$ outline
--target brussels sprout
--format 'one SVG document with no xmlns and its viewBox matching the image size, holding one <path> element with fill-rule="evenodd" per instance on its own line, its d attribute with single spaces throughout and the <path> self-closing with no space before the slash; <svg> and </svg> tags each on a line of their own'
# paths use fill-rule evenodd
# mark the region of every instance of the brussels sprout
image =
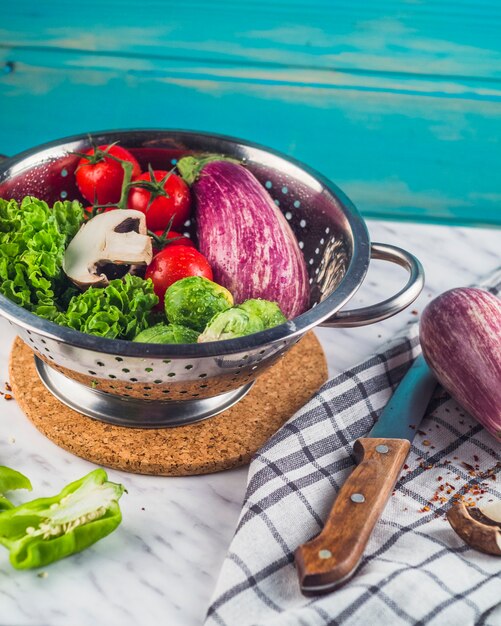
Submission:
<svg viewBox="0 0 501 626">
<path fill-rule="evenodd" d="M 202 334 L 198 338 L 199 343 L 231 339 L 261 331 L 265 329 L 263 321 L 257 316 L 251 312 L 247 312 L 239 307 L 233 307 L 217 314 L 212 318 Z"/>
<path fill-rule="evenodd" d="M 233 304 L 233 297 L 227 289 L 203 277 L 193 276 L 178 280 L 168 288 L 165 294 L 165 312 L 170 323 L 183 325 L 198 331 L 203 331 L 208 322 L 218 313 L 230 308 Z"/>
<path fill-rule="evenodd" d="M 158 324 L 141 332 L 132 340 L 136 342 L 162 344 L 173 344 L 196 343 L 199 333 L 189 328 L 176 324 Z"/>
<path fill-rule="evenodd" d="M 261 319 L 264 325 L 265 329 L 271 328 L 287 321 L 287 319 L 276 302 L 274 302 L 262 299 L 249 299 L 238 306 L 248 313 L 252 313 Z"/>
</svg>

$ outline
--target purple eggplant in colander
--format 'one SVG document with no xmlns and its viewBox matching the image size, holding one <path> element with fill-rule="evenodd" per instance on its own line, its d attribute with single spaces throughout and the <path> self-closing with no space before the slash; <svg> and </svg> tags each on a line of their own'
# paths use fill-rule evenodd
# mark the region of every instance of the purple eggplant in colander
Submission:
<svg viewBox="0 0 501 626">
<path fill-rule="evenodd" d="M 236 304 L 251 298 L 260 298 L 276 302 L 289 320 L 307 310 L 309 299 L 309 285 L 306 264 L 293 231 L 267 191 L 252 173 L 237 161 L 216 155 L 198 158 L 189 156 L 179 160 L 178 168 L 185 181 L 192 186 L 195 199 L 198 242 L 201 253 L 205 255 L 212 268 L 215 281 L 229 290 L 233 294 Z"/>
</svg>

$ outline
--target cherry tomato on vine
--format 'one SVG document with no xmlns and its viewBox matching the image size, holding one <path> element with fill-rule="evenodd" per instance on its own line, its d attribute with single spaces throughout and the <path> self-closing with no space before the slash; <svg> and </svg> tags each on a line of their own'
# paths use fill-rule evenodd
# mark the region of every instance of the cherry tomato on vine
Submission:
<svg viewBox="0 0 501 626">
<path fill-rule="evenodd" d="M 158 252 L 166 247 L 182 245 L 195 248 L 195 245 L 191 239 L 182 234 L 172 230 L 168 230 L 167 232 L 160 230 L 156 230 L 152 233 L 161 241 L 152 240 L 154 254 Z"/>
<path fill-rule="evenodd" d="M 188 218 L 190 214 L 190 205 L 191 201 L 189 188 L 182 178 L 171 172 L 150 169 L 149 171 L 133 179 L 132 183 L 139 183 L 131 187 L 128 198 L 128 208 L 142 211 L 146 216 L 147 227 L 151 230 L 165 230 L 171 219 L 173 228 L 180 228 Z"/>
<path fill-rule="evenodd" d="M 141 170 L 139 163 L 129 151 L 117 145 L 103 145 L 89 149 L 79 161 L 76 171 L 76 179 L 77 185 L 84 198 L 90 202 L 100 204 L 116 203 L 120 200 L 124 173 L 121 163 L 117 159 L 132 163 L 132 178 L 140 176 Z"/>
<path fill-rule="evenodd" d="M 102 212 L 108 212 L 113 210 L 117 210 L 117 208 L 115 207 L 111 207 L 103 209 L 99 211 L 96 211 L 94 206 L 90 205 L 85 207 L 84 208 L 84 220 L 89 220 L 99 213 Z"/>
<path fill-rule="evenodd" d="M 163 304 L 165 292 L 170 285 L 183 278 L 190 276 L 201 276 L 213 280 L 213 274 L 210 266 L 206 258 L 193 247 L 186 245 L 169 245 L 154 256 L 152 262 L 147 268 L 145 278 L 150 278 L 153 282 L 155 292 L 159 299 L 159 304 L 156 308 L 163 309 Z"/>
</svg>

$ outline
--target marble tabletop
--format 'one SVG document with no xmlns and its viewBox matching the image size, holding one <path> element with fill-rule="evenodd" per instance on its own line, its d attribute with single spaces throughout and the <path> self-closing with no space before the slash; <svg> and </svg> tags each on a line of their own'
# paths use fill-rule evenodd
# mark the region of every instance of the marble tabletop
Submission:
<svg viewBox="0 0 501 626">
<path fill-rule="evenodd" d="M 123 483 L 129 492 L 121 500 L 123 523 L 112 535 L 85 551 L 38 571 L 16 571 L 8 564 L 7 552 L 0 547 L 0 626 L 87 626 L 91 624 L 113 626 L 164 624 L 192 626 L 201 624 L 238 517 L 245 488 L 247 467 L 211 475 L 180 478 L 140 476 L 109 470 L 111 480 Z M 331 376 L 361 360 L 414 318 L 432 296 L 451 287 L 470 284 L 501 264 L 501 231 L 386 222 L 368 222 L 372 240 L 399 245 L 417 255 L 425 267 L 427 282 L 425 289 L 415 304 L 390 320 L 358 329 L 320 329 L 316 332 L 325 350 Z M 66 484 L 93 469 L 93 465 L 60 449 L 37 431 L 13 402 L 0 398 L 0 464 L 16 468 L 30 477 L 34 487 L 32 497 L 55 494 Z M 377 260 L 372 264 L 364 284 L 352 301 L 352 305 L 366 305 L 386 298 L 404 282 L 405 275 L 402 269 Z M 0 382 L 6 381 L 8 356 L 14 335 L 3 319 L 0 323 Z M 21 493 L 12 500 L 20 503 L 25 495 Z"/>
</svg>

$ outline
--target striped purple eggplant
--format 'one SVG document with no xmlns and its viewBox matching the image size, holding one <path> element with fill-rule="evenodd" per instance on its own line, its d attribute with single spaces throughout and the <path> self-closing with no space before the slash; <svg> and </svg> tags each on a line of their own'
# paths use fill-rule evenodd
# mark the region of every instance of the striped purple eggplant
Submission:
<svg viewBox="0 0 501 626">
<path fill-rule="evenodd" d="M 192 187 L 196 203 L 196 218 L 199 249 L 207 258 L 212 268 L 215 281 L 230 290 L 237 304 L 254 297 L 277 302 L 286 317 L 292 319 L 306 310 L 309 302 L 309 284 L 305 260 L 290 226 L 266 190 L 251 172 L 238 162 L 215 155 L 203 158 L 185 157 L 179 161 L 178 168 L 183 177 Z"/>
<path fill-rule="evenodd" d="M 464 408 L 496 438 L 501 442 L 501 301 L 492 294 L 479 288 L 457 288 L 446 292 L 435 299 L 426 307 L 422 315 L 420 330 L 420 339 L 425 359 L 441 384 Z"/>
</svg>

